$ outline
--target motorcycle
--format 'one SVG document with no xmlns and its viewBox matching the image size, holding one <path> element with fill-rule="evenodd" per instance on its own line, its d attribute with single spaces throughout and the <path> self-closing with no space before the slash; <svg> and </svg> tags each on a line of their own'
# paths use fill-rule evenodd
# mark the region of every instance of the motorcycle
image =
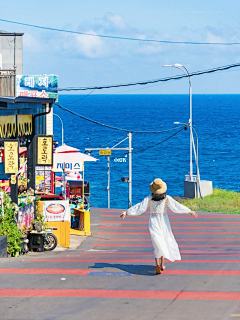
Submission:
<svg viewBox="0 0 240 320">
<path fill-rule="evenodd" d="M 53 228 L 49 227 L 48 226 L 45 230 L 45 232 L 43 235 L 43 242 L 44 250 L 46 251 L 50 251 L 55 249 L 57 245 L 57 238 L 53 233 Z M 33 225 L 33 229 L 37 231 L 38 232 L 42 232 L 43 230 L 42 224 L 39 222 L 35 222 Z"/>
<path fill-rule="evenodd" d="M 50 251 L 55 249 L 57 245 L 57 240 L 56 236 L 52 233 L 53 228 L 46 228 L 44 236 L 44 250 L 46 251 Z"/>
</svg>

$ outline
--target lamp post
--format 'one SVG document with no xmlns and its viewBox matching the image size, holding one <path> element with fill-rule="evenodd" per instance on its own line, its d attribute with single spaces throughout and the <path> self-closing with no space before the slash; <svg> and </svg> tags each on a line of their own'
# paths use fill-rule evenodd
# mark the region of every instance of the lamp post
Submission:
<svg viewBox="0 0 240 320">
<path fill-rule="evenodd" d="M 62 126 L 62 146 L 64 142 L 64 135 L 63 122 L 59 115 L 55 114 L 55 113 L 52 114 L 56 116 L 60 119 Z"/>
<path fill-rule="evenodd" d="M 190 170 L 189 175 L 190 181 L 193 181 L 193 175 L 192 158 L 192 147 L 193 143 L 192 136 L 192 92 L 191 79 L 188 71 L 185 66 L 184 66 L 180 64 L 175 64 L 173 65 L 163 65 L 163 67 L 172 67 L 177 68 L 184 72 L 188 77 L 189 83 L 189 95 L 190 100 L 189 102 L 190 110 L 189 121 L 189 125 L 188 123 L 190 130 Z"/>
<path fill-rule="evenodd" d="M 198 163 L 198 136 L 196 131 L 195 128 L 191 128 L 194 130 L 196 137 L 196 148 L 195 150 L 195 145 L 193 135 L 192 138 L 193 146 L 195 158 L 197 173 L 197 180 L 199 192 L 201 198 L 202 198 L 201 185 L 200 175 Z M 186 123 L 177 122 L 174 122 L 174 124 L 182 124 L 188 126 L 190 125 Z"/>
</svg>

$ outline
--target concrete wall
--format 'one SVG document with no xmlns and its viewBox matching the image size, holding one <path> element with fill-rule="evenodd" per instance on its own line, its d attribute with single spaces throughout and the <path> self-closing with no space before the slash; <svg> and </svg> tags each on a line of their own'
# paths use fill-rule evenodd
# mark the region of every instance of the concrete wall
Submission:
<svg viewBox="0 0 240 320">
<path fill-rule="evenodd" d="M 0 258 L 7 258 L 7 236 L 0 236 Z"/>
<path fill-rule="evenodd" d="M 14 63 L 14 36 L 10 35 L 11 36 L 4 36 L 0 35 L 0 53 L 2 57 L 2 69 L 13 69 Z M 16 58 L 17 74 L 23 74 L 23 66 L 22 47 L 22 36 L 20 35 L 16 35 Z M 0 31 L 1 35 L 4 31 Z"/>
</svg>

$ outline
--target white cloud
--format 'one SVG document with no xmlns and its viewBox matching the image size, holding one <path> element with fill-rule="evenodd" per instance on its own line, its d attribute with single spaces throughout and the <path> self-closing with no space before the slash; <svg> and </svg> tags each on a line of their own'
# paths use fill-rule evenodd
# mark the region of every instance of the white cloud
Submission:
<svg viewBox="0 0 240 320">
<path fill-rule="evenodd" d="M 107 46 L 101 38 L 97 36 L 96 36 L 77 35 L 76 38 L 76 47 L 79 53 L 80 53 L 89 58 L 98 58 L 108 56 L 110 52 L 109 48 Z M 94 31 L 90 30 L 85 33 L 93 34 L 97 35 Z"/>
<path fill-rule="evenodd" d="M 23 48 L 30 52 L 42 52 L 43 50 L 43 46 L 36 38 L 31 35 L 27 33 L 24 33 L 23 40 Z"/>
<path fill-rule="evenodd" d="M 146 55 L 152 55 L 157 54 L 164 51 L 165 50 L 163 50 L 161 45 L 157 43 L 153 43 L 149 44 L 143 44 L 139 45 L 139 47 L 136 51 L 136 53 Z"/>
<path fill-rule="evenodd" d="M 106 17 L 105 15 L 107 21 L 111 23 L 114 28 L 122 30 L 126 28 L 126 25 L 124 21 L 122 16 L 116 14 L 108 13 L 107 12 Z"/>
</svg>

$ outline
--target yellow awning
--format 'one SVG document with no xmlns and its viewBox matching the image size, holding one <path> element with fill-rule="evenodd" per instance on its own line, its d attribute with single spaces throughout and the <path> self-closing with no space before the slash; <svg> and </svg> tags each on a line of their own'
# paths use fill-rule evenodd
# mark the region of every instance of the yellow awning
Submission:
<svg viewBox="0 0 240 320">
<path fill-rule="evenodd" d="M 32 133 L 32 115 L 17 115 L 18 131 L 18 136 L 27 135 L 31 135 Z"/>
<path fill-rule="evenodd" d="M 1 116 L 0 119 L 0 137 L 3 138 L 8 137 L 15 136 L 16 132 L 16 116 L 14 115 L 10 116 Z"/>
<path fill-rule="evenodd" d="M 32 115 L 17 115 L 17 125 L 16 122 L 16 115 L 13 115 L 9 116 L 0 116 L 0 137 L 3 138 L 14 136 L 16 135 L 16 130 L 18 130 L 17 132 L 18 136 L 27 135 L 31 135 L 32 133 Z"/>
</svg>

